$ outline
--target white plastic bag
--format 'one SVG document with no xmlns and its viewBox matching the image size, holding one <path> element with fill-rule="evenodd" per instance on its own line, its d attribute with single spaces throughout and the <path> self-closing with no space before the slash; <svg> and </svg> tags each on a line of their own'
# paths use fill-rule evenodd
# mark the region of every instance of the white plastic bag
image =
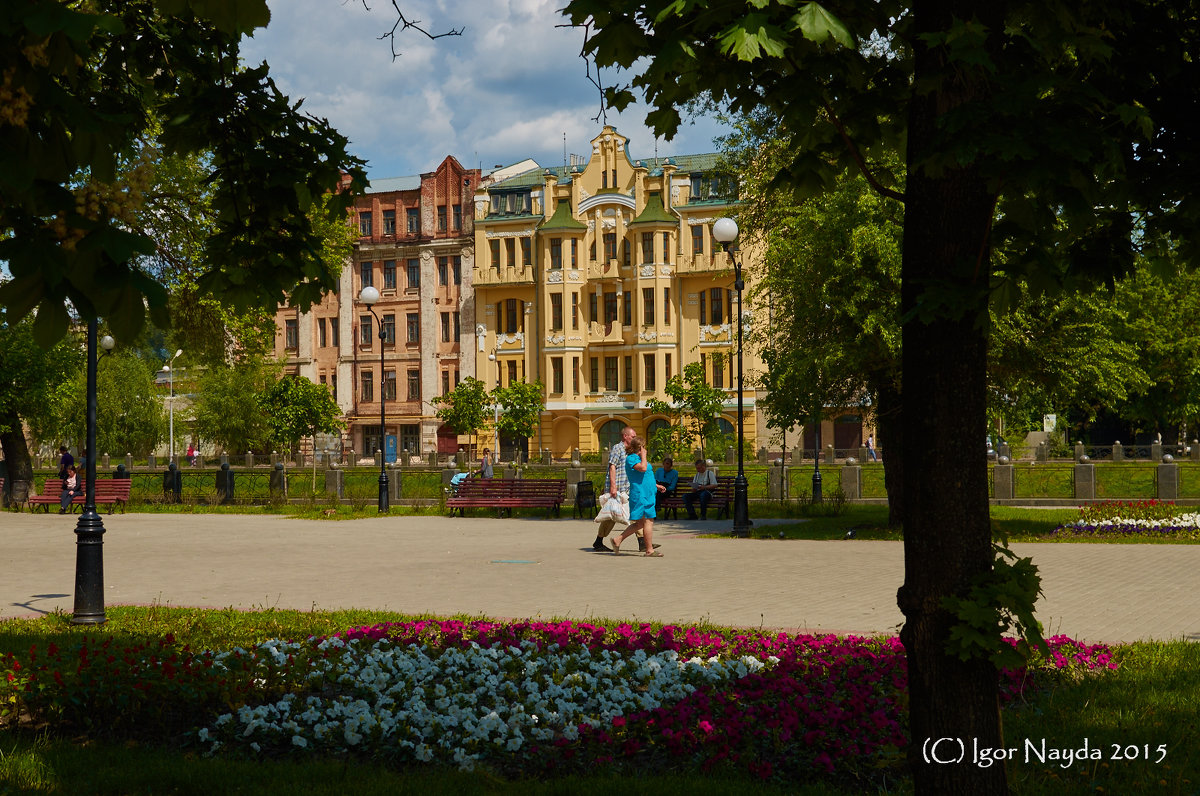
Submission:
<svg viewBox="0 0 1200 796">
<path fill-rule="evenodd" d="M 599 512 L 593 520 L 598 523 L 610 520 L 623 524 L 629 524 L 629 518 L 628 495 L 619 492 L 616 497 L 608 496 L 605 500 Z"/>
</svg>

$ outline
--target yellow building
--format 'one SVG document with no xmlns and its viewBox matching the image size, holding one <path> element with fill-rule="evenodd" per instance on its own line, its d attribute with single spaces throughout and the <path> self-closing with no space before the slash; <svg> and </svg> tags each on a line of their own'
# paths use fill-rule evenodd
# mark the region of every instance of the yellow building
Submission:
<svg viewBox="0 0 1200 796">
<path fill-rule="evenodd" d="M 646 408 L 648 398 L 665 399 L 664 384 L 691 362 L 702 362 L 708 383 L 728 391 L 720 426 L 731 435 L 737 426 L 736 303 L 732 263 L 711 234 L 714 221 L 735 211 L 735 183 L 717 172 L 718 155 L 708 154 L 632 160 L 625 137 L 607 125 L 592 141 L 588 159 L 563 168 L 541 168 L 485 183 L 476 194 L 474 268 L 476 373 L 489 389 L 518 380 L 539 380 L 546 386 L 546 404 L 539 435 L 529 441 L 530 453 L 546 448 L 559 457 L 608 449 L 627 423 L 645 437 L 667 420 Z M 767 436 L 756 412 L 755 390 L 743 393 L 745 436 L 750 447 Z M 745 378 L 762 367 L 759 361 L 744 347 Z M 748 288 L 743 294 L 744 332 L 752 322 Z"/>
</svg>

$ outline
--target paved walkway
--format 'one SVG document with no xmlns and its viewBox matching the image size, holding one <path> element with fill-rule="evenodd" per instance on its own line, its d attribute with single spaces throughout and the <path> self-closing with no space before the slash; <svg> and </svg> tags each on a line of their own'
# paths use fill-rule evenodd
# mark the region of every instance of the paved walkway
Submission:
<svg viewBox="0 0 1200 796">
<path fill-rule="evenodd" d="M 903 621 L 894 599 L 903 578 L 901 543 L 847 540 L 822 542 L 698 538 L 729 526 L 727 522 L 663 522 L 656 529 L 664 558 L 592 553 L 595 526 L 590 520 L 415 517 L 314 522 L 256 515 L 105 515 L 105 605 L 152 604 L 250 608 L 376 608 L 402 612 L 544 618 L 653 620 L 830 632 L 893 633 Z M 1048 631 L 1091 641 L 1121 642 L 1147 638 L 1200 640 L 1200 545 L 1018 544 L 1019 555 L 1031 555 L 1042 571 L 1045 596 L 1037 613 Z M 0 618 L 73 610 L 76 516 L 0 513 Z"/>
</svg>

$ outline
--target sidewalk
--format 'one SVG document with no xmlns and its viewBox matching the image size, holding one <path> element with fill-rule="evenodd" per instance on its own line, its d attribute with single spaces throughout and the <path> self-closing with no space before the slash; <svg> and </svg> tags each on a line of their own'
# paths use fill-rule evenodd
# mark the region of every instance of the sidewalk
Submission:
<svg viewBox="0 0 1200 796">
<path fill-rule="evenodd" d="M 644 560 L 629 539 L 630 556 L 591 552 L 596 526 L 590 520 L 415 517 L 324 522 L 240 515 L 104 514 L 105 605 L 140 604 L 302 609 L 371 608 L 416 613 L 484 615 L 494 617 L 651 620 L 861 634 L 896 632 L 902 621 L 894 596 L 904 577 L 901 543 L 844 540 L 823 542 L 699 538 L 699 534 L 728 530 L 729 522 L 660 522 L 654 535 L 665 557 Z M 1200 545 L 1017 544 L 1014 549 L 1040 566 L 1045 593 L 1037 612 L 1048 633 L 1063 633 L 1085 641 L 1123 642 L 1147 638 L 1200 640 L 1200 590 L 1193 588 L 1200 565 Z M 73 610 L 76 516 L 0 513 L 4 576 L 0 588 L 0 618 Z"/>
</svg>

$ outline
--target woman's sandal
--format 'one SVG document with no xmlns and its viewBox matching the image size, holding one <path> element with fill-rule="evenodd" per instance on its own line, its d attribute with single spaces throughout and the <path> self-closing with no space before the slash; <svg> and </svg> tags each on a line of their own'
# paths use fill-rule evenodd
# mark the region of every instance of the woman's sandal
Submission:
<svg viewBox="0 0 1200 796">
<path fill-rule="evenodd" d="M 663 553 L 656 551 L 648 552 L 643 554 L 643 557 L 663 557 Z"/>
</svg>

